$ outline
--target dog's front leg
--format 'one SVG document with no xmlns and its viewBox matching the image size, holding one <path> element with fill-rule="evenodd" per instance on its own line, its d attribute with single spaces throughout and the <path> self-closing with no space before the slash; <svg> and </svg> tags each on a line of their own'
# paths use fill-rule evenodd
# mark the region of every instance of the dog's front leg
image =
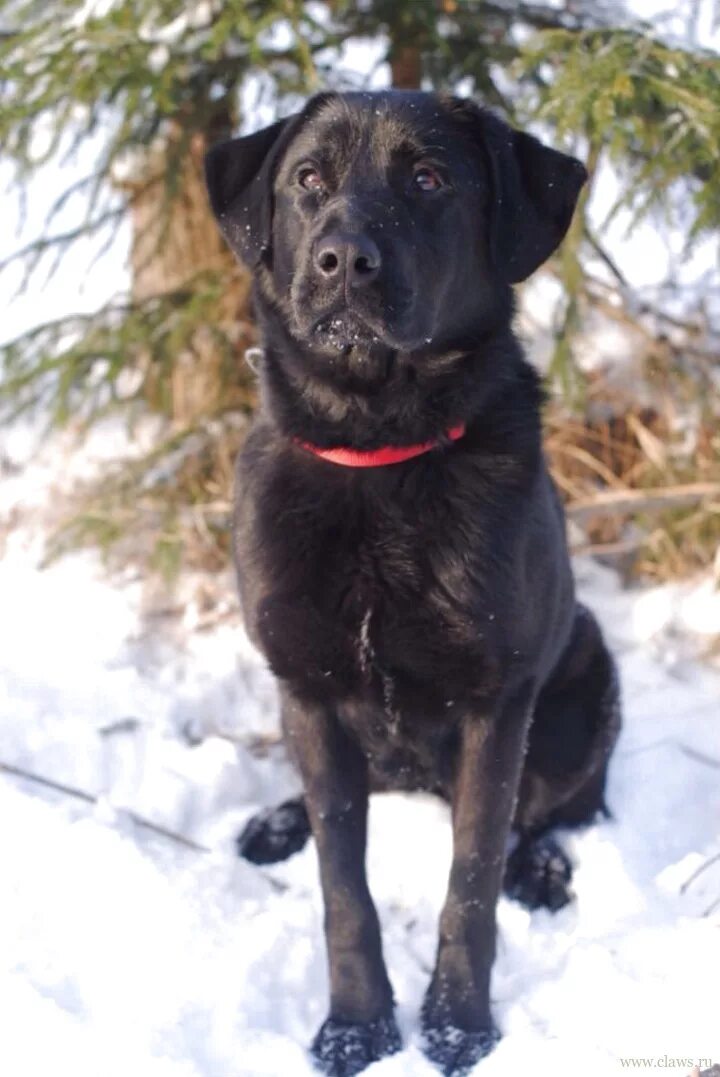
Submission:
<svg viewBox="0 0 720 1077">
<path fill-rule="evenodd" d="M 470 715 L 464 720 L 452 802 L 454 850 L 447 897 L 441 916 L 436 965 L 423 1007 L 423 1027 L 426 1053 L 447 1077 L 460 1077 L 471 1070 L 475 1063 L 492 1049 L 499 1036 L 491 1016 L 489 994 L 491 970 L 495 954 L 496 906 L 503 876 L 506 846 L 521 772 L 532 701 L 532 692 L 525 686 L 487 715 Z"/>
<path fill-rule="evenodd" d="M 313 1042 L 312 1051 L 322 1070 L 336 1077 L 350 1077 L 378 1059 L 400 1049 L 401 1043 L 393 1014 L 393 994 L 383 960 L 379 922 L 366 880 L 365 863 L 368 799 L 368 771 L 366 758 L 332 713 L 322 707 L 299 700 L 286 690 L 283 694 L 283 721 L 286 735 L 303 780 L 307 808 L 317 847 L 325 910 L 325 924 L 330 980 L 330 1013 Z"/>
</svg>

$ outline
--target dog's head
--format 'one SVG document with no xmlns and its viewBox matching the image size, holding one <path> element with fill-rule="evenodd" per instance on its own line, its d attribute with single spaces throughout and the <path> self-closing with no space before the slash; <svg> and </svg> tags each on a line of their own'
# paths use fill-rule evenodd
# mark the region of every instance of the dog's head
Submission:
<svg viewBox="0 0 720 1077">
<path fill-rule="evenodd" d="M 455 348 L 466 348 L 488 334 L 501 308 L 507 321 L 509 285 L 523 280 L 548 258 L 565 236 L 586 171 L 579 162 L 506 125 L 493 114 L 467 101 L 423 93 L 393 91 L 378 93 L 322 94 L 312 98 L 300 113 L 256 133 L 217 145 L 207 155 L 206 172 L 211 204 L 231 249 L 256 272 L 262 295 L 281 312 L 286 329 L 306 352 L 368 367 L 373 356 L 392 354 L 437 355 Z"/>
</svg>

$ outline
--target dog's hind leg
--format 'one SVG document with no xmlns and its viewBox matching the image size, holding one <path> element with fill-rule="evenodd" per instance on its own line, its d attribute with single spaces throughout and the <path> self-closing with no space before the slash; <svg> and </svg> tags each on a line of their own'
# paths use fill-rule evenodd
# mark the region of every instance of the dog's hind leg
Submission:
<svg viewBox="0 0 720 1077">
<path fill-rule="evenodd" d="M 237 839 L 237 849 L 240 856 L 255 864 L 270 864 L 285 860 L 301 850 L 307 842 L 311 833 L 310 824 L 303 797 L 297 797 L 265 811 L 251 818 Z"/>
<path fill-rule="evenodd" d="M 545 907 L 559 909 L 570 900 L 571 865 L 568 858 L 549 831 L 556 827 L 577 827 L 591 822 L 600 814 L 607 814 L 604 795 L 608 763 L 620 729 L 620 694 L 615 665 L 592 613 L 578 604 L 572 636 L 552 676 L 539 695 L 529 736 L 527 756 L 513 825 L 520 838 L 506 865 L 505 892 L 530 908 Z"/>
</svg>

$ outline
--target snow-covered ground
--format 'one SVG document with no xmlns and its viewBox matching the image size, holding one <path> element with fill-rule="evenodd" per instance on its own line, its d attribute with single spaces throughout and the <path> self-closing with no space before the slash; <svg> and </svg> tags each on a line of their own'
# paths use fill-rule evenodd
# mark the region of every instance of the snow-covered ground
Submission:
<svg viewBox="0 0 720 1077">
<path fill-rule="evenodd" d="M 0 434 L 0 763 L 85 793 L 92 802 L 0 770 L 0 1077 L 311 1077 L 306 1045 L 325 1014 L 327 988 L 316 858 L 312 845 L 284 865 L 261 871 L 236 859 L 232 839 L 251 813 L 286 796 L 294 782 L 278 743 L 274 685 L 240 627 L 230 576 L 209 589 L 224 596 L 225 608 L 208 600 L 208 581 L 187 577 L 163 613 L 135 573 L 108 578 L 95 554 L 76 554 L 42 570 L 43 542 L 54 496 L 124 449 L 123 433 L 105 427 L 78 453 L 54 438 L 37 454 L 22 429 Z M 622 668 L 626 723 L 611 775 L 609 799 L 615 818 L 564 840 L 576 864 L 576 903 L 553 916 L 501 901 L 493 997 L 504 1040 L 476 1072 L 483 1077 L 611 1077 L 628 1069 L 685 1076 L 694 1062 L 720 1061 L 720 662 L 720 595 L 709 578 L 650 590 L 623 591 L 612 573 L 586 560 L 575 564 L 581 594 L 599 615 Z M 431 1077 L 435 1072 L 419 1051 L 418 1010 L 431 968 L 450 855 L 448 810 L 428 797 L 383 796 L 372 804 L 369 863 L 406 1050 L 366 1071 L 374 1077 Z M 125 287 L 126 228 L 103 263 L 69 299 L 67 281 L 81 281 L 87 246 L 48 286 L 42 281 L 4 311 L 0 339 L 8 339 L 43 318 L 95 307 Z M 605 240 L 635 288 L 660 303 L 689 275 L 711 295 L 705 265 L 678 266 L 677 249 L 654 220 L 627 237 L 622 214 Z M 37 233 L 52 196 L 79 176 L 48 168 L 25 189 L 30 213 L 25 235 L 0 238 L 1 254 Z M 702 43 L 713 47 L 712 2 L 633 0 L 632 9 L 644 17 L 690 18 Z M 534 336 L 548 323 L 553 304 L 543 291 L 527 308 Z M 622 352 L 614 338 L 593 333 L 593 356 Z M 614 192 L 609 180 L 595 189 L 598 224 Z M 73 203 L 55 225 L 69 228 L 82 208 Z M 348 65 L 369 72 L 372 60 L 354 55 Z M 252 97 L 252 127 L 263 112 Z"/>
<path fill-rule="evenodd" d="M 9 1077 L 262 1077 L 299 1077 L 313 1073 L 305 1048 L 326 1010 L 326 976 L 316 858 L 313 845 L 285 864 L 261 871 L 235 858 L 232 839 L 250 813 L 285 796 L 293 781 L 276 740 L 276 709 L 272 680 L 243 635 L 227 577 L 226 608 L 209 607 L 199 579 L 188 578 L 165 613 L 148 607 L 143 581 L 130 573 L 109 579 L 94 554 L 76 554 L 42 570 L 43 523 L 57 487 L 118 448 L 107 428 L 79 457 L 55 438 L 33 456 L 24 440 L 4 440 L 4 477 L 0 485 L 0 762 L 88 793 L 95 804 L 0 771 L 0 1073 Z M 708 579 L 647 590 L 623 591 L 611 571 L 582 560 L 575 565 L 581 593 L 600 616 L 622 668 L 627 723 L 612 770 L 609 798 L 615 818 L 565 840 L 576 865 L 577 902 L 554 916 L 501 901 L 493 997 L 504 1040 L 476 1072 L 486 1077 L 523 1073 L 603 1077 L 638 1067 L 654 1072 L 648 1058 L 685 1075 L 691 1059 L 719 1059 L 720 861 L 693 875 L 720 850 L 720 671 L 704 653 L 720 631 L 720 595 Z M 407 1049 L 369 1070 L 378 1077 L 430 1077 L 435 1072 L 420 1052 L 417 1017 L 432 962 L 450 851 L 448 810 L 428 797 L 378 796 L 372 804 L 369 866 Z M 139 818 L 192 841 L 194 849 L 135 821 Z"/>
</svg>

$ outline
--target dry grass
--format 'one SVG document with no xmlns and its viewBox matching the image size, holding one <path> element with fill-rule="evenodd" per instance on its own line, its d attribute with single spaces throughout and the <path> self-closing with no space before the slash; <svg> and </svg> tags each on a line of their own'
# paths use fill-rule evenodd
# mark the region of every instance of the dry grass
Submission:
<svg viewBox="0 0 720 1077">
<path fill-rule="evenodd" d="M 659 581 L 688 575 L 713 565 L 720 545 L 720 427 L 711 407 L 696 406 L 693 424 L 687 423 L 688 402 L 667 394 L 660 394 L 658 406 L 639 405 L 610 392 L 604 382 L 591 383 L 585 418 L 568 414 L 560 405 L 550 405 L 546 417 L 546 446 L 552 474 L 572 514 L 573 503 L 596 499 L 598 512 L 583 511 L 584 546 L 608 558 L 622 560 L 625 573 Z M 637 497 L 638 508 L 623 509 L 622 501 L 608 512 L 608 491 L 666 492 L 667 497 Z M 689 483 L 698 490 L 703 483 L 704 496 L 681 496 Z"/>
<path fill-rule="evenodd" d="M 720 426 L 710 411 L 699 413 L 691 429 L 679 420 L 688 408 L 668 395 L 659 406 L 641 406 L 620 397 L 599 380 L 591 384 L 584 417 L 569 413 L 561 404 L 549 404 L 545 416 L 546 448 L 551 470 L 573 521 L 572 547 L 603 557 L 629 578 L 642 577 L 657 581 L 687 576 L 720 561 Z M 77 492 L 50 544 L 49 557 L 79 545 L 100 545 L 113 565 L 133 564 L 172 581 L 181 570 L 222 571 L 230 561 L 230 526 L 234 459 L 245 435 L 248 412 L 230 411 L 176 431 L 144 458 L 118 468 L 115 474 Z M 629 507 L 620 502 L 634 491 Z M 690 497 L 682 488 L 692 484 Z"/>
<path fill-rule="evenodd" d="M 48 562 L 70 549 L 85 546 L 99 546 L 111 568 L 134 564 L 144 573 L 161 575 L 171 584 L 181 570 L 215 573 L 226 569 L 231 559 L 230 523 L 234 462 L 246 432 L 247 416 L 239 411 L 175 431 L 144 457 L 120 464 L 112 473 L 75 491 L 48 543 Z"/>
</svg>

